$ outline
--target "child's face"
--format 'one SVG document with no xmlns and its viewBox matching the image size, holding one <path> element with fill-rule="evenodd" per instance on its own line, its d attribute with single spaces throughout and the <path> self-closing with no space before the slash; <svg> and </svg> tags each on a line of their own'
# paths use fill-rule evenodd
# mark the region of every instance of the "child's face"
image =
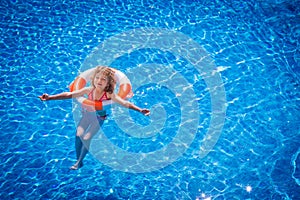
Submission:
<svg viewBox="0 0 300 200">
<path fill-rule="evenodd" d="M 104 90 L 108 83 L 108 81 L 107 77 L 100 72 L 98 73 L 97 73 L 93 81 L 94 83 L 94 85 L 96 88 Z"/>
</svg>

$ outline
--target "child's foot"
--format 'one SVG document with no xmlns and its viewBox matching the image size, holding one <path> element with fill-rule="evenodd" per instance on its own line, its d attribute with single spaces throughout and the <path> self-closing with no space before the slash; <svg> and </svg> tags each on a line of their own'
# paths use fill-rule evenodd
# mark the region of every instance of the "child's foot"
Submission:
<svg viewBox="0 0 300 200">
<path fill-rule="evenodd" d="M 69 168 L 72 170 L 78 170 L 79 168 L 79 166 L 78 165 L 74 165 Z"/>
<path fill-rule="evenodd" d="M 75 164 L 69 168 L 72 170 L 77 170 L 83 166 L 83 162 L 82 162 L 78 164 Z"/>
</svg>

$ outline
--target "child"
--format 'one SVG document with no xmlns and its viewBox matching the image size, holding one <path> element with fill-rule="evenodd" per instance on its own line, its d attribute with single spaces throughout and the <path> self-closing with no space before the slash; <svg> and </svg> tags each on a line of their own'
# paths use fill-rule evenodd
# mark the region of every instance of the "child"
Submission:
<svg viewBox="0 0 300 200">
<path fill-rule="evenodd" d="M 72 92 L 65 92 L 58 94 L 52 95 L 44 94 L 38 97 L 43 101 L 52 100 L 57 100 L 75 98 L 85 95 L 88 95 L 88 99 L 95 101 L 111 100 L 123 106 L 137 111 L 142 113 L 147 116 L 151 112 L 147 109 L 142 109 L 133 104 L 129 102 L 124 100 L 116 94 L 114 92 L 115 83 L 114 76 L 114 72 L 108 67 L 97 67 L 92 77 L 91 83 L 92 83 L 90 87 L 86 87 Z M 83 162 L 82 162 L 88 151 L 92 137 L 98 132 L 106 117 L 105 111 L 97 112 L 93 109 L 83 107 L 82 113 L 82 117 L 77 127 L 76 134 L 75 143 L 77 162 L 69 169 L 76 170 L 83 166 Z"/>
</svg>

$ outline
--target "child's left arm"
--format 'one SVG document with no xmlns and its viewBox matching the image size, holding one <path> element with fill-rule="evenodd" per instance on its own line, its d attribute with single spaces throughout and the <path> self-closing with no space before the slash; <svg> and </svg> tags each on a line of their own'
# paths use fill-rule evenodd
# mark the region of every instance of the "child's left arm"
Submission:
<svg viewBox="0 0 300 200">
<path fill-rule="evenodd" d="M 130 109 L 132 109 L 136 111 L 140 112 L 147 116 L 150 115 L 150 110 L 142 108 L 140 108 L 132 103 L 128 101 L 123 100 L 123 99 L 116 94 L 115 93 L 111 93 L 113 94 L 110 94 L 110 98 L 115 102 L 120 104 L 121 105 Z"/>
</svg>

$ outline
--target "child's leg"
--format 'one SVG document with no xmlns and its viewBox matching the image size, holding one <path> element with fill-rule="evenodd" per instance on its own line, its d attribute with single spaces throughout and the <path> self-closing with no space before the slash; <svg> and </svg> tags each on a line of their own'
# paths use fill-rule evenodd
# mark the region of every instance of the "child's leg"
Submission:
<svg viewBox="0 0 300 200">
<path fill-rule="evenodd" d="M 78 136 L 76 136 L 75 139 L 75 143 L 76 157 L 77 161 L 78 160 L 80 155 L 82 146 L 83 146 L 82 143 L 82 139 Z"/>
<path fill-rule="evenodd" d="M 89 124 L 88 118 L 87 118 L 84 114 L 80 121 L 77 127 L 75 139 L 75 145 L 76 155 L 76 159 L 78 160 L 81 153 L 81 150 L 83 145 L 82 140 L 82 136 L 83 136 L 86 129 L 88 128 Z"/>
<path fill-rule="evenodd" d="M 77 161 L 71 168 L 71 169 L 75 170 L 81 167 L 82 166 L 82 162 L 88 152 L 90 145 L 92 137 L 99 131 L 100 127 L 101 124 L 102 126 L 102 123 L 98 124 L 100 123 L 97 121 L 93 122 L 92 122 L 88 130 L 85 135 L 81 138 L 79 139 L 83 140 L 81 144 L 82 148 L 81 146 L 80 154 Z"/>
</svg>

